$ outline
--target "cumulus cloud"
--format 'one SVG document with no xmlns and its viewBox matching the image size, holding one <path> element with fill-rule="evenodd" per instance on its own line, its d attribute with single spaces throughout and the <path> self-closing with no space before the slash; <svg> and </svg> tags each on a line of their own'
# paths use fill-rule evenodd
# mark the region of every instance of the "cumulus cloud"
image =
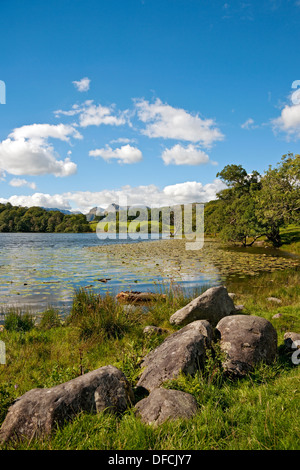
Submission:
<svg viewBox="0 0 300 470">
<path fill-rule="evenodd" d="M 163 193 L 167 201 L 168 199 L 172 204 L 176 204 L 196 202 L 207 202 L 216 199 L 216 194 L 227 186 L 219 179 L 216 179 L 211 183 L 204 185 L 200 182 L 196 182 L 196 181 L 180 183 L 173 185 L 166 186 L 163 190 Z"/>
<path fill-rule="evenodd" d="M 2 203 L 9 202 L 14 205 L 20 205 L 29 207 L 33 206 L 54 207 L 70 210 L 75 209 L 87 213 L 94 206 L 106 208 L 112 203 L 134 205 L 142 205 L 151 207 L 170 206 L 178 204 L 186 204 L 194 202 L 207 202 L 216 198 L 216 193 L 226 187 L 222 180 L 217 179 L 212 182 L 204 185 L 200 182 L 192 181 L 171 185 L 161 188 L 155 185 L 143 185 L 135 187 L 128 185 L 122 187 L 118 189 L 105 189 L 97 192 L 87 191 L 77 191 L 51 195 L 48 194 L 38 193 L 28 196 L 18 196 L 14 195 L 7 199 L 0 199 Z"/>
<path fill-rule="evenodd" d="M 142 152 L 138 148 L 131 146 L 128 144 L 119 148 L 113 149 L 108 145 L 104 148 L 92 150 L 89 153 L 90 156 L 103 158 L 106 162 L 115 159 L 120 163 L 129 164 L 136 163 L 142 160 Z"/>
<path fill-rule="evenodd" d="M 217 141 L 223 140 L 224 136 L 216 126 L 214 119 L 202 119 L 197 115 L 193 115 L 182 109 L 173 107 L 163 103 L 159 98 L 152 104 L 143 99 L 135 100 L 135 105 L 138 117 L 146 126 L 141 132 L 151 138 L 159 138 L 182 140 L 201 144 L 207 148 Z"/>
<path fill-rule="evenodd" d="M 68 116 L 72 116 L 79 115 L 79 126 L 84 128 L 90 126 L 110 125 L 117 126 L 124 125 L 127 121 L 127 112 L 116 111 L 114 105 L 108 106 L 96 105 L 93 100 L 86 100 L 83 104 L 79 105 L 76 104 L 72 106 L 71 110 L 63 111 L 65 110 L 58 110 L 54 111 L 55 116 L 59 117 L 62 115 Z"/>
<path fill-rule="evenodd" d="M 169 149 L 165 149 L 162 154 L 162 159 L 166 165 L 172 164 L 179 165 L 197 165 L 204 164 L 209 162 L 209 156 L 203 151 L 198 148 L 194 145 L 190 143 L 187 147 L 177 144 Z"/>
<path fill-rule="evenodd" d="M 6 199 L 4 198 L 0 198 L 0 203 L 4 203 L 9 202 L 13 205 L 18 206 L 28 207 L 37 206 L 48 208 L 57 208 L 63 210 L 71 210 L 71 206 L 68 199 L 63 195 L 58 194 L 52 195 L 44 193 L 35 193 L 28 196 L 22 195 L 18 196 L 14 195 Z"/>
<path fill-rule="evenodd" d="M 27 180 L 18 178 L 14 178 L 10 180 L 9 185 L 13 186 L 14 187 L 21 187 L 26 186 L 34 190 L 36 189 L 36 184 L 33 182 L 28 182 Z"/>
<path fill-rule="evenodd" d="M 84 92 L 88 91 L 90 87 L 90 83 L 91 81 L 89 78 L 85 77 L 78 81 L 74 81 L 72 82 L 79 92 Z"/>
<path fill-rule="evenodd" d="M 98 126 L 102 124 L 110 125 L 114 125 L 118 126 L 126 123 L 126 120 L 123 114 L 115 115 L 113 114 L 114 110 L 113 106 L 107 107 L 100 105 L 96 105 L 91 103 L 84 108 L 80 114 L 79 119 L 79 123 L 81 127 L 85 127 L 93 125 Z"/>
<path fill-rule="evenodd" d="M 273 132 L 281 132 L 285 133 L 288 140 L 295 139 L 300 139 L 300 104 L 293 104 L 291 105 L 287 105 L 282 109 L 281 114 L 277 119 L 272 120 Z"/>
<path fill-rule="evenodd" d="M 78 139 L 83 138 L 73 126 L 61 124 L 56 125 L 44 124 L 34 124 L 20 127 L 15 129 L 9 134 L 8 138 L 0 142 L 0 169 L 14 175 L 34 175 L 51 174 L 61 177 L 72 175 L 76 172 L 77 166 L 68 157 L 60 161 L 58 155 L 48 140 L 50 138 L 58 139 L 62 141 L 69 142 L 71 137 Z"/>
</svg>

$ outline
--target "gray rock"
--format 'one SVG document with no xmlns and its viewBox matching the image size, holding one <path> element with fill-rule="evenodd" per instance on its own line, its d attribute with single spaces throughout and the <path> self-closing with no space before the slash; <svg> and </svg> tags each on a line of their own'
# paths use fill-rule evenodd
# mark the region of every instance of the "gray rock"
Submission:
<svg viewBox="0 0 300 470">
<path fill-rule="evenodd" d="M 0 431 L 0 442 L 6 442 L 12 439 L 31 438 L 49 434 L 55 427 L 63 425 L 65 421 L 70 421 L 79 411 L 96 412 L 109 412 L 116 413 L 124 411 L 134 400 L 133 392 L 123 373 L 118 369 L 112 366 L 105 366 L 78 377 L 70 381 L 51 388 L 39 389 L 32 389 L 16 400 L 9 409 Z"/>
<path fill-rule="evenodd" d="M 293 332 L 286 332 L 284 335 L 284 339 L 285 349 L 286 347 L 287 351 L 292 352 L 296 350 L 296 349 L 300 349 L 300 334 Z"/>
<path fill-rule="evenodd" d="M 163 328 L 150 325 L 149 325 L 144 328 L 143 333 L 146 335 L 156 334 L 159 335 L 163 334 L 168 333 L 168 330 Z"/>
<path fill-rule="evenodd" d="M 187 393 L 175 390 L 170 390 L 161 388 L 157 388 L 152 391 L 149 396 L 143 399 L 136 404 L 135 409 L 136 413 L 144 424 L 159 425 L 168 420 L 183 419 L 190 419 L 197 413 L 197 403 L 193 396 Z"/>
<path fill-rule="evenodd" d="M 178 331 L 167 337 L 162 344 L 148 354 L 143 360 L 141 367 L 144 369 L 137 384 L 138 387 L 143 387 L 149 391 L 159 387 L 164 382 L 177 377 L 181 373 L 193 375 L 199 368 L 205 356 L 206 348 L 211 345 L 213 330 L 209 322 L 202 320 L 191 323 Z"/>
<path fill-rule="evenodd" d="M 228 296 L 233 300 L 236 296 L 236 294 L 234 293 L 228 293 Z"/>
<path fill-rule="evenodd" d="M 278 313 L 274 315 L 273 316 L 272 318 L 274 319 L 281 318 L 283 315 L 280 313 Z"/>
<path fill-rule="evenodd" d="M 243 311 L 245 307 L 243 306 L 245 305 L 236 305 L 235 308 L 235 312 L 237 313 Z"/>
<path fill-rule="evenodd" d="M 254 365 L 260 362 L 270 363 L 274 361 L 277 355 L 277 332 L 271 323 L 267 320 L 261 317 L 249 315 L 235 315 L 221 319 L 217 325 L 216 330 L 220 336 L 220 343 L 221 349 L 225 352 L 226 356 L 223 365 L 224 369 L 233 376 L 242 376 L 248 373 L 252 369 Z"/>
<path fill-rule="evenodd" d="M 267 299 L 268 301 L 273 303 L 280 304 L 282 303 L 282 300 L 278 299 L 280 298 L 272 297 L 268 297 Z"/>
<path fill-rule="evenodd" d="M 229 296 L 226 288 L 222 286 L 210 288 L 201 295 L 193 300 L 188 304 L 173 314 L 170 318 L 170 323 L 177 325 L 185 325 L 194 321 L 203 319 L 204 320 L 208 320 L 214 327 L 220 319 L 235 312 L 235 309 L 233 301 Z"/>
</svg>

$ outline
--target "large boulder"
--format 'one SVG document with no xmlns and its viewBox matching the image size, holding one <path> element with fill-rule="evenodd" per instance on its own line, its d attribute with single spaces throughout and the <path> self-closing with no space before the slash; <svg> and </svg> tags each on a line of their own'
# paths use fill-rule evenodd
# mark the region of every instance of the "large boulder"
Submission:
<svg viewBox="0 0 300 470">
<path fill-rule="evenodd" d="M 197 403 L 193 396 L 187 393 L 181 391 L 164 389 L 162 388 L 157 388 L 152 391 L 149 396 L 143 399 L 136 404 L 135 407 L 136 414 L 140 417 L 141 421 L 146 424 L 159 425 L 168 420 L 183 419 L 190 419 L 197 413 Z"/>
<path fill-rule="evenodd" d="M 200 366 L 205 356 L 206 348 L 210 346 L 212 340 L 213 330 L 208 321 L 201 320 L 192 323 L 179 330 L 166 338 L 162 344 L 148 354 L 143 360 L 141 367 L 144 369 L 139 379 L 137 386 L 152 391 L 166 381 L 177 377 L 181 372 L 185 374 L 194 374 Z"/>
<path fill-rule="evenodd" d="M 219 286 L 210 288 L 201 295 L 173 314 L 170 318 L 170 323 L 177 325 L 185 325 L 194 321 L 204 319 L 202 320 L 207 320 L 214 326 L 224 317 L 233 314 L 235 310 L 234 302 L 228 294 L 227 289 L 223 286 Z"/>
<path fill-rule="evenodd" d="M 233 315 L 222 319 L 216 326 L 216 332 L 220 338 L 220 345 L 226 357 L 223 364 L 226 371 L 231 375 L 241 377 L 248 373 L 257 363 L 264 362 L 268 364 L 273 362 L 277 355 L 277 332 L 271 323 L 267 320 L 261 317 L 249 315 Z"/>
<path fill-rule="evenodd" d="M 69 420 L 81 411 L 94 412 L 110 412 L 114 413 L 123 412 L 134 400 L 133 392 L 123 373 L 115 367 L 108 365 L 95 370 L 52 388 L 32 389 L 16 400 L 9 409 L 0 431 L 0 442 L 6 442 L 12 439 L 39 437 L 50 433 L 56 425 L 60 425 Z"/>
</svg>

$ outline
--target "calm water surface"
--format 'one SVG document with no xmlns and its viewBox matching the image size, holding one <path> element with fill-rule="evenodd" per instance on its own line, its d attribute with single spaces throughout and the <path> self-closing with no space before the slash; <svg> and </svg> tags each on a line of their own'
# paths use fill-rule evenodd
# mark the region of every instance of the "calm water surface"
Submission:
<svg viewBox="0 0 300 470">
<path fill-rule="evenodd" d="M 104 233 L 101 241 L 95 233 L 89 234 L 0 233 L 0 310 L 5 309 L 10 306 L 22 306 L 34 311 L 41 311 L 51 305 L 57 308 L 62 312 L 67 312 L 70 307 L 75 289 L 79 287 L 88 287 L 98 292 L 110 291 L 116 293 L 122 290 L 157 291 L 161 283 L 169 284 L 168 273 L 155 277 L 140 267 L 138 263 L 129 267 L 110 259 L 104 254 L 96 254 L 86 249 L 87 247 L 115 243 L 135 243 L 139 241 L 138 236 L 136 240 L 109 240 Z M 179 282 L 184 288 L 191 288 L 211 281 L 212 285 L 218 283 L 218 273 L 213 273 L 210 279 L 200 273 L 196 276 L 189 276 L 182 272 Z M 107 282 L 100 281 L 107 278 Z"/>
</svg>

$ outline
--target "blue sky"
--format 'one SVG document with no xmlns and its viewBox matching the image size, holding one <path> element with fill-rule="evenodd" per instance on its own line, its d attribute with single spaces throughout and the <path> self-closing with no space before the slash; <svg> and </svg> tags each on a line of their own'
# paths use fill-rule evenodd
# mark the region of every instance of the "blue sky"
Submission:
<svg viewBox="0 0 300 470">
<path fill-rule="evenodd" d="M 155 205 L 206 201 L 215 198 L 216 192 L 224 187 L 215 175 L 227 164 L 240 164 L 249 172 L 256 170 L 262 172 L 279 161 L 282 155 L 288 152 L 299 153 L 300 127 L 300 69 L 299 64 L 300 24 L 300 0 L 229 1 L 171 0 L 48 0 L 1 0 L 0 32 L 1 48 L 0 78 L 6 85 L 6 103 L 0 105 L 0 201 L 18 205 L 56 207 L 86 212 L 93 206 L 106 206 L 122 196 L 128 196 L 128 203 Z"/>
</svg>

